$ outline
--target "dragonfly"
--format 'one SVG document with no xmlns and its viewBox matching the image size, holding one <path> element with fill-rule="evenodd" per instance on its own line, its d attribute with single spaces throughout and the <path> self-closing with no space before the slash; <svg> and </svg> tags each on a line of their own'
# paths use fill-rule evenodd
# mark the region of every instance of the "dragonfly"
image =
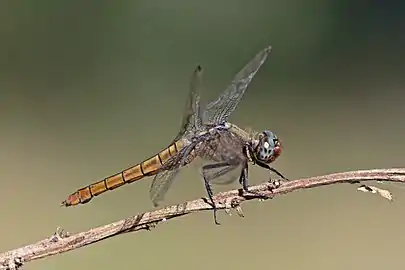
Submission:
<svg viewBox="0 0 405 270">
<path fill-rule="evenodd" d="M 149 192 L 151 200 L 156 208 L 162 201 L 177 175 L 180 169 L 192 163 L 197 157 L 209 163 L 202 166 L 202 176 L 209 201 L 213 209 L 214 224 L 219 224 L 217 217 L 217 209 L 213 197 L 212 183 L 217 179 L 232 172 L 236 172 L 236 177 L 232 177 L 227 183 L 238 179 L 244 191 L 249 192 L 248 177 L 249 163 L 260 166 L 276 174 L 284 180 L 288 180 L 285 176 L 269 165 L 279 157 L 282 151 L 282 145 L 281 141 L 274 132 L 267 130 L 260 132 L 250 132 L 229 122 L 228 119 L 234 111 L 241 100 L 250 82 L 267 59 L 271 51 L 271 46 L 267 46 L 253 57 L 235 76 L 227 88 L 214 100 L 202 106 L 200 102 L 200 91 L 202 83 L 203 69 L 199 64 L 192 75 L 180 130 L 168 147 L 140 163 L 99 181 L 79 189 L 61 203 L 65 206 L 72 206 L 87 203 L 93 198 L 109 190 L 115 189 L 125 184 L 132 183 L 149 176 L 154 176 Z"/>
</svg>

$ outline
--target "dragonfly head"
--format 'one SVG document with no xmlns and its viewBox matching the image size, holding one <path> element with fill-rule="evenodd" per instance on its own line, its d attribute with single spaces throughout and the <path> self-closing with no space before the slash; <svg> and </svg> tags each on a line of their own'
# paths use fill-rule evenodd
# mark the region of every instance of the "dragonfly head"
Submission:
<svg viewBox="0 0 405 270">
<path fill-rule="evenodd" d="M 258 134 L 258 138 L 256 146 L 254 152 L 256 158 L 261 161 L 267 163 L 271 163 L 276 160 L 277 157 L 281 154 L 282 150 L 282 146 L 281 142 L 278 138 L 273 132 L 266 130 Z"/>
</svg>

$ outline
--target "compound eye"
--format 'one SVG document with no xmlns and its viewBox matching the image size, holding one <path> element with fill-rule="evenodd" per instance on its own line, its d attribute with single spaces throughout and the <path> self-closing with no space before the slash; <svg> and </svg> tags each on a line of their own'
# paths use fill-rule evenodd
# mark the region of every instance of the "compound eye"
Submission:
<svg viewBox="0 0 405 270">
<path fill-rule="evenodd" d="M 270 157 L 272 149 L 270 143 L 267 141 L 262 141 L 262 143 L 258 150 L 259 150 L 259 153 L 258 153 L 261 160 L 266 162 Z"/>
</svg>

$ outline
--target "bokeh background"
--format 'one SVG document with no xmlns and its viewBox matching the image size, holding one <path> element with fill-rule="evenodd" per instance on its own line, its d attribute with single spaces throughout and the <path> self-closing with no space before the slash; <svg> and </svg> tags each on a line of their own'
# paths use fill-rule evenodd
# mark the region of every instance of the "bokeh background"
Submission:
<svg viewBox="0 0 405 270">
<path fill-rule="evenodd" d="M 0 173 L 1 252 L 48 237 L 60 226 L 72 232 L 78 232 L 152 209 L 148 194 L 150 179 L 129 185 L 94 199 L 91 203 L 73 208 L 60 208 L 59 203 L 75 190 L 143 160 L 167 145 L 178 131 L 191 73 L 198 63 L 204 66 L 204 99 L 212 99 L 229 84 L 235 73 L 259 51 L 269 44 L 273 46 L 272 54 L 253 81 L 230 121 L 242 126 L 276 131 L 284 143 L 284 153 L 274 165 L 291 179 L 349 170 L 405 166 L 405 67 L 404 56 L 405 8 L 388 1 L 272 1 L 268 0 L 238 1 L 137 0 L 131 1 L 1 1 L 0 6 Z M 123 235 L 68 253 L 29 263 L 26 269 L 168 269 L 403 269 L 403 251 L 405 247 L 405 190 L 391 185 L 384 186 L 394 192 L 395 200 L 393 204 L 379 197 L 359 192 L 352 185 L 339 185 L 293 193 L 271 201 L 244 204 L 245 219 L 220 213 L 221 226 L 214 226 L 211 212 L 195 214 L 169 222 L 151 231 Z M 166 198 L 167 205 L 205 196 L 204 186 L 192 166 L 182 172 Z M 268 173 L 260 168 L 251 168 L 251 184 L 268 179 Z"/>
</svg>

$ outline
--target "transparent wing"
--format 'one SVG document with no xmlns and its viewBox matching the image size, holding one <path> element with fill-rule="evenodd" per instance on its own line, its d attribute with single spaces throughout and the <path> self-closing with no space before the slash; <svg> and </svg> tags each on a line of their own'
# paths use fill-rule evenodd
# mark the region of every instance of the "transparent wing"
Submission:
<svg viewBox="0 0 405 270">
<path fill-rule="evenodd" d="M 271 46 L 269 46 L 260 52 L 247 64 L 237 73 L 232 82 L 220 96 L 215 100 L 211 102 L 206 106 L 203 116 L 204 123 L 214 124 L 215 125 L 227 120 L 236 107 L 240 101 L 246 89 L 254 76 L 267 58 L 271 50 Z"/>
<path fill-rule="evenodd" d="M 181 149 L 179 152 L 164 163 L 159 172 L 154 178 L 151 185 L 150 192 L 150 198 L 155 206 L 158 206 L 160 202 L 164 200 L 164 197 L 168 190 L 171 186 L 173 182 L 181 167 L 185 165 L 188 159 L 192 158 L 190 155 L 196 144 L 194 143 Z"/>
<path fill-rule="evenodd" d="M 192 75 L 190 82 L 188 98 L 185 105 L 181 127 L 179 132 L 172 142 L 177 141 L 183 137 L 185 133 L 198 130 L 202 128 L 202 122 L 200 110 L 200 96 L 199 91 L 202 84 L 202 80 L 203 68 L 198 64 Z M 189 146 L 184 148 L 178 153 L 166 162 L 161 168 L 159 173 L 154 178 L 150 190 L 150 197 L 154 205 L 156 206 L 163 200 L 165 195 L 172 184 L 180 168 L 186 160 L 188 155 L 191 151 Z"/>
<path fill-rule="evenodd" d="M 208 181 L 214 184 L 219 185 L 226 185 L 230 184 L 234 182 L 239 178 L 241 170 L 241 166 L 235 165 L 231 165 L 216 169 L 212 169 L 206 170 L 205 176 L 206 175 Z"/>
<path fill-rule="evenodd" d="M 202 83 L 202 79 L 203 69 L 199 64 L 194 71 L 191 78 L 188 97 L 185 105 L 181 127 L 180 131 L 174 139 L 173 142 L 179 140 L 186 133 L 190 131 L 195 129 L 199 129 L 202 125 L 200 110 L 200 96 L 199 91 L 201 87 Z"/>
<path fill-rule="evenodd" d="M 171 186 L 177 174 L 178 174 L 179 168 L 176 168 L 171 170 L 160 172 L 162 173 L 157 174 L 153 180 L 150 191 L 150 198 L 152 202 L 155 207 L 158 206 L 160 202 L 164 200 L 164 197 L 168 190 Z"/>
</svg>

